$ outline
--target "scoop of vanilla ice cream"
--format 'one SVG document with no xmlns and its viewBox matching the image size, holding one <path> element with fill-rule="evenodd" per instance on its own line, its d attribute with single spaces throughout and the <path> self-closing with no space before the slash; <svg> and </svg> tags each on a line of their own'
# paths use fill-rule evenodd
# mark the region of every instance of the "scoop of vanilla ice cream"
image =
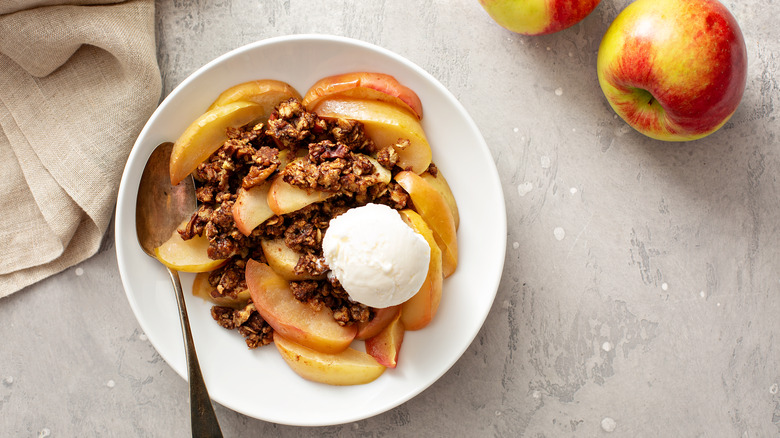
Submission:
<svg viewBox="0 0 780 438">
<path fill-rule="evenodd" d="M 331 220 L 323 239 L 322 246 L 325 260 L 336 278 L 353 300 L 371 307 L 382 308 L 402 303 L 410 298 L 419 290 L 426 278 L 430 259 L 430 248 L 424 237 L 417 233 L 403 221 L 399 213 L 388 206 L 376 204 L 368 204 L 350 210 Z"/>
</svg>

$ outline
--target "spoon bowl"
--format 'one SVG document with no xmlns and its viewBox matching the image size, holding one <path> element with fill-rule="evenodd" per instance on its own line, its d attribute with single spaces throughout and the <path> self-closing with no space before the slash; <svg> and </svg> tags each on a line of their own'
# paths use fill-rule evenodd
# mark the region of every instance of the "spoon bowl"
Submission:
<svg viewBox="0 0 780 438">
<path fill-rule="evenodd" d="M 154 250 L 167 240 L 182 221 L 192 215 L 197 207 L 194 183 L 190 176 L 175 186 L 171 184 L 169 173 L 170 157 L 173 143 L 167 142 L 159 145 L 152 153 L 148 159 L 140 180 L 136 203 L 136 230 L 139 243 L 145 253 L 154 258 Z M 184 297 L 178 272 L 166 267 L 174 287 L 179 312 L 187 359 L 191 414 L 192 437 L 222 437 L 221 431 L 199 365 L 190 328 Z"/>
<path fill-rule="evenodd" d="M 169 169 L 170 155 L 173 143 L 167 142 L 161 144 L 153 151 L 148 160 L 141 177 L 136 206 L 136 227 L 139 244 L 148 255 L 154 257 L 154 250 L 168 240 L 173 232 L 183 220 L 192 215 L 197 207 L 194 184 L 192 178 L 187 178 L 175 186 L 170 184 Z"/>
</svg>

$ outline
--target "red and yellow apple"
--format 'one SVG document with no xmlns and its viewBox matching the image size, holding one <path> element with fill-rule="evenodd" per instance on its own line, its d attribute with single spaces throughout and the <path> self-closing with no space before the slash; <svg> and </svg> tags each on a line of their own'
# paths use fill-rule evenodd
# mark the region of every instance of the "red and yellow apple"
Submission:
<svg viewBox="0 0 780 438">
<path fill-rule="evenodd" d="M 293 295 L 288 281 L 276 273 L 269 265 L 250 259 L 246 265 L 246 281 L 253 302 L 262 318 L 279 334 L 290 340 L 322 353 L 337 353 L 346 350 L 356 335 L 357 329 L 356 325 L 342 326 L 338 324 L 329 308 L 324 307 L 319 311 L 312 306 L 297 300 Z"/>
<path fill-rule="evenodd" d="M 732 15 L 718 0 L 638 0 L 624 9 L 611 24 L 601 41 L 597 62 L 598 79 L 604 94 L 614 111 L 636 130 L 654 139 L 670 141 L 686 141 L 701 138 L 718 130 L 732 115 L 740 103 L 746 84 L 747 58 L 746 47 L 740 27 Z"/>
<path fill-rule="evenodd" d="M 316 82 L 307 92 L 303 98 L 302 102 L 306 108 L 310 110 L 316 106 L 322 98 L 335 95 L 347 97 L 385 101 L 398 106 L 414 114 L 417 119 L 421 119 L 423 114 L 421 101 L 415 92 L 397 81 L 393 76 L 381 73 L 365 72 L 353 72 L 323 78 Z"/>
<path fill-rule="evenodd" d="M 538 35 L 554 33 L 568 28 L 582 20 L 594 10 L 601 0 L 479 0 L 481 5 L 498 24 L 511 31 L 526 35 Z"/>
</svg>

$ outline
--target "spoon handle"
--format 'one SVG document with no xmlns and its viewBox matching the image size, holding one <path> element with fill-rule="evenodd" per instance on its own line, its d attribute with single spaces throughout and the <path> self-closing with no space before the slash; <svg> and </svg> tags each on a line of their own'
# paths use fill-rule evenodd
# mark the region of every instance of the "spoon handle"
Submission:
<svg viewBox="0 0 780 438">
<path fill-rule="evenodd" d="M 184 340 L 188 370 L 188 375 L 191 411 L 191 432 L 193 438 L 208 437 L 223 437 L 222 433 L 207 390 L 199 364 L 192 336 L 184 297 L 178 272 L 169 268 L 168 270 L 174 286 Z"/>
</svg>

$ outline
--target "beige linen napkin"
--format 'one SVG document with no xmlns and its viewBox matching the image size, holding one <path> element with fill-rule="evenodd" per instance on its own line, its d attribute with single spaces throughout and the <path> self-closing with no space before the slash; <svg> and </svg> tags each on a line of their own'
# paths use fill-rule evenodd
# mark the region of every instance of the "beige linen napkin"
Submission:
<svg viewBox="0 0 780 438">
<path fill-rule="evenodd" d="M 126 2 L 91 0 L 0 0 L 0 166 L 0 298 L 76 264 L 95 254 L 99 248 L 114 208 L 119 180 L 130 149 L 140 130 L 159 102 L 161 81 L 156 59 L 153 0 L 139 0 Z"/>
</svg>

